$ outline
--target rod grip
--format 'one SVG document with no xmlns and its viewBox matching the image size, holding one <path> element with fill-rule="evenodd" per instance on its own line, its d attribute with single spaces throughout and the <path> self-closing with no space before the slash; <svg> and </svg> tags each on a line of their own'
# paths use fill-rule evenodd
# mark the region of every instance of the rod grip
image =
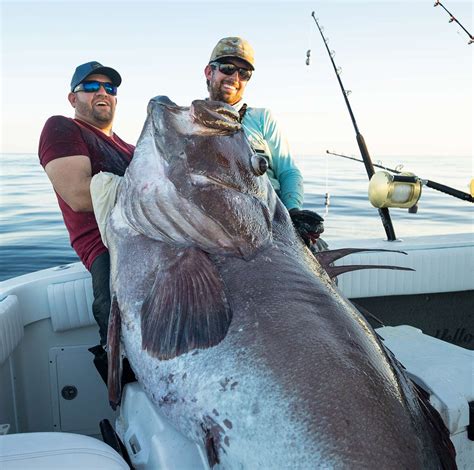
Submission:
<svg viewBox="0 0 474 470">
<path fill-rule="evenodd" d="M 469 202 L 474 202 L 474 198 L 469 194 L 455 189 L 436 182 L 430 180 L 426 180 L 426 186 L 439 191 Z"/>
<path fill-rule="evenodd" d="M 372 177 L 375 172 L 364 138 L 361 133 L 357 133 L 356 136 L 357 141 L 361 154 L 369 179 Z"/>
<path fill-rule="evenodd" d="M 363 159 L 364 163 L 369 179 L 372 177 L 375 172 L 368 150 L 364 139 L 362 135 L 358 132 L 356 135 L 357 142 Z M 388 241 L 395 241 L 396 237 L 394 229 L 388 208 L 379 208 L 378 211 L 381 218 Z"/>
</svg>

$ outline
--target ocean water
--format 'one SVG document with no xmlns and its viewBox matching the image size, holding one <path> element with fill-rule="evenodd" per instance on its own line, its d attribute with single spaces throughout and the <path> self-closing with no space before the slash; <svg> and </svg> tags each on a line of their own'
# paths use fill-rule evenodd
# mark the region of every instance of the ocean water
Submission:
<svg viewBox="0 0 474 470">
<path fill-rule="evenodd" d="M 0 170 L 0 280 L 58 265 L 79 261 L 71 246 L 52 187 L 35 154 L 2 154 Z M 363 164 L 332 156 L 295 156 L 305 178 L 305 208 L 315 210 L 325 218 L 324 240 L 360 238 L 386 238 L 377 210 L 372 207 L 367 198 L 367 178 Z M 390 209 L 391 215 L 397 237 L 401 238 L 410 236 L 457 233 L 464 232 L 473 233 L 474 215 L 474 205 L 425 187 L 420 200 L 418 214 L 410 214 L 405 209 Z M 387 167 L 394 168 L 400 164 L 404 165 L 403 170 L 412 172 L 421 177 L 467 192 L 469 180 L 474 176 L 471 157 L 452 157 L 434 158 L 424 157 L 384 158 L 382 162 Z M 330 205 L 325 206 L 326 192 L 330 195 Z"/>
</svg>

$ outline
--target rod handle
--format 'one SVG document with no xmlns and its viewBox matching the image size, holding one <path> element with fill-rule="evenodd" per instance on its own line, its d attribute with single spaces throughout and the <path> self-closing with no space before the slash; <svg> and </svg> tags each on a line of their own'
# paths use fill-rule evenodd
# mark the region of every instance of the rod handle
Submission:
<svg viewBox="0 0 474 470">
<path fill-rule="evenodd" d="M 375 172 L 373 164 L 370 157 L 364 137 L 359 133 L 357 133 L 356 136 L 357 141 L 366 170 L 369 179 L 372 177 Z"/>
<path fill-rule="evenodd" d="M 369 180 L 375 172 L 368 150 L 364 139 L 362 135 L 358 132 L 356 135 L 357 142 L 362 156 Z M 382 222 L 388 241 L 396 241 L 396 236 L 388 208 L 379 208 L 378 211 L 381 218 Z"/>
<path fill-rule="evenodd" d="M 439 191 L 450 195 L 463 200 L 470 202 L 474 202 L 474 198 L 469 194 L 455 189 L 436 182 L 429 180 L 425 181 L 426 186 Z"/>
</svg>

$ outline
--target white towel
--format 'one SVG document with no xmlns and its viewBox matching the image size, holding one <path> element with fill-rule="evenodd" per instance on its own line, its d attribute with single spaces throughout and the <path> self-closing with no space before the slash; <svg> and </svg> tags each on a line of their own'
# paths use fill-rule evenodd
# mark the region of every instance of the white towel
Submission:
<svg viewBox="0 0 474 470">
<path fill-rule="evenodd" d="M 108 219 L 112 210 L 115 205 L 122 181 L 122 177 L 108 172 L 100 172 L 92 177 L 90 187 L 93 209 L 104 245 L 108 247 L 106 235 L 106 227 Z"/>
</svg>

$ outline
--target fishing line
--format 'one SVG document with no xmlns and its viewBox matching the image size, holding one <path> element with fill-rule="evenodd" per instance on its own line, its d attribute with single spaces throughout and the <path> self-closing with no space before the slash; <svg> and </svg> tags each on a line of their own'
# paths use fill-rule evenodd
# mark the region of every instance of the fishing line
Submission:
<svg viewBox="0 0 474 470">
<path fill-rule="evenodd" d="M 436 0 L 434 6 L 434 7 L 441 6 L 450 16 L 449 23 L 455 22 L 456 23 L 460 26 L 465 33 L 469 36 L 469 40 L 468 45 L 472 44 L 474 41 L 474 36 L 470 33 L 467 30 L 454 16 L 451 12 L 447 10 L 445 6 L 438 0 Z"/>
<path fill-rule="evenodd" d="M 375 172 L 366 144 L 364 138 L 360 132 L 351 107 L 348 98 L 350 91 L 345 89 L 340 78 L 341 68 L 337 67 L 334 60 L 335 51 L 330 51 L 328 44 L 328 40 L 323 33 L 323 28 L 319 24 L 314 11 L 313 11 L 311 15 L 319 31 L 324 43 L 335 73 L 348 110 L 356 134 L 356 138 L 367 173 L 369 180 Z M 381 218 L 388 241 L 395 241 L 396 237 L 388 208 L 383 207 L 378 209 L 379 214 Z"/>
<path fill-rule="evenodd" d="M 329 181 L 329 159 L 326 154 L 325 179 L 325 193 L 324 204 L 325 208 L 324 217 L 327 218 L 329 211 L 330 202 Z M 306 52 L 306 56 L 305 61 L 306 66 L 309 66 L 311 62 L 311 56 L 314 30 L 309 23 L 308 38 L 308 48 Z M 307 70 L 310 71 L 310 69 Z"/>
<path fill-rule="evenodd" d="M 420 178 L 415 176 L 413 177 L 420 181 L 423 185 L 457 198 L 469 202 L 474 203 L 474 197 L 471 195 L 440 183 L 431 180 Z M 363 160 L 337 153 L 331 152 L 328 150 L 326 150 L 326 154 L 340 157 L 352 160 L 360 163 L 364 163 Z M 389 171 L 396 174 L 402 174 L 398 166 L 394 169 L 377 164 L 375 164 L 372 166 L 379 168 Z"/>
</svg>

